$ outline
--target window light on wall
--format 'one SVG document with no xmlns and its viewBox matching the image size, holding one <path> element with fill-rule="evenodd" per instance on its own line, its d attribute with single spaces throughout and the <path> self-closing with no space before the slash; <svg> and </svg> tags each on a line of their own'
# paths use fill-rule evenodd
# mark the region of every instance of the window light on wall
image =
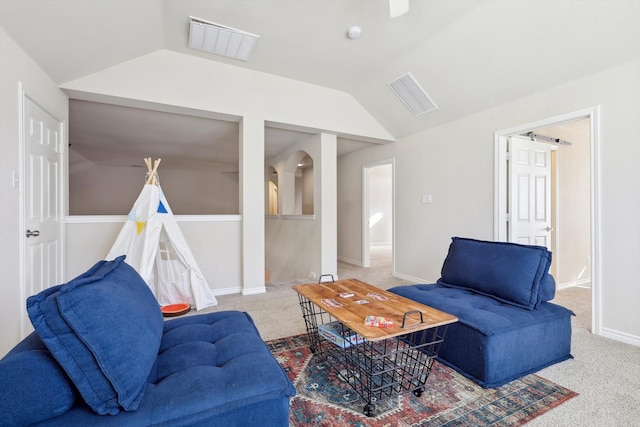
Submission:
<svg viewBox="0 0 640 427">
<path fill-rule="evenodd" d="M 189 36 L 188 47 L 214 54 L 241 60 L 248 61 L 260 36 L 243 31 L 190 16 L 189 19 Z"/>
</svg>

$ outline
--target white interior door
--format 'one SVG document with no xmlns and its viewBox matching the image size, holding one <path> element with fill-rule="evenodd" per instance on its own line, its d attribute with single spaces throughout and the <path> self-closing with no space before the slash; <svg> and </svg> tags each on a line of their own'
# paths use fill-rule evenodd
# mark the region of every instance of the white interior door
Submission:
<svg viewBox="0 0 640 427">
<path fill-rule="evenodd" d="M 512 242 L 545 246 L 551 250 L 551 234 L 552 230 L 551 215 L 551 145 L 520 137 L 514 136 L 509 138 L 508 149 L 510 154 L 509 175 L 509 189 L 508 200 L 510 219 L 508 223 L 508 240 Z"/>
<path fill-rule="evenodd" d="M 62 201 L 63 175 L 63 124 L 25 96 L 24 101 L 23 133 L 24 137 L 24 209 L 25 241 L 23 294 L 25 298 L 62 282 L 63 278 L 63 205 Z M 31 327 L 25 311 L 24 316 L 23 335 L 29 332 Z"/>
</svg>

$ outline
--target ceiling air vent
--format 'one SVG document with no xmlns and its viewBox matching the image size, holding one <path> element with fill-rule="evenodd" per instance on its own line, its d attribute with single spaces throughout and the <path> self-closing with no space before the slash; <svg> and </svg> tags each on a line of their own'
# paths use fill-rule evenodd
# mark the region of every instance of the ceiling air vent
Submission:
<svg viewBox="0 0 640 427">
<path fill-rule="evenodd" d="M 188 47 L 200 50 L 215 54 L 245 61 L 248 61 L 260 36 L 193 17 L 189 17 L 189 38 Z"/>
<path fill-rule="evenodd" d="M 438 109 L 438 107 L 411 74 L 409 72 L 389 84 L 389 86 L 394 92 L 411 111 L 415 116 L 419 116 L 428 112 Z"/>
</svg>

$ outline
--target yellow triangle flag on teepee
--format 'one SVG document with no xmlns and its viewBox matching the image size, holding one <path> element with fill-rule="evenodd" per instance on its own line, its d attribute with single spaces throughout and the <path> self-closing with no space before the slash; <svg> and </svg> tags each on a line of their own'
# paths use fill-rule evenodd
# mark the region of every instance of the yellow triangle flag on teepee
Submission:
<svg viewBox="0 0 640 427">
<path fill-rule="evenodd" d="M 142 222 L 140 221 L 136 221 L 136 234 L 139 235 L 140 235 L 144 228 L 146 224 L 146 221 Z"/>
</svg>

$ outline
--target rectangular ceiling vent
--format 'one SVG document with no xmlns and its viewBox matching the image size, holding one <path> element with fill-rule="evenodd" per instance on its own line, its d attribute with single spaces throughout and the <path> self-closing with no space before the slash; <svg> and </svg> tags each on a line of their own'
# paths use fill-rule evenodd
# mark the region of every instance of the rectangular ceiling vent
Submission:
<svg viewBox="0 0 640 427">
<path fill-rule="evenodd" d="M 389 86 L 401 100 L 411 111 L 416 117 L 434 110 L 439 108 L 424 90 L 412 75 L 409 72 L 389 84 Z"/>
<path fill-rule="evenodd" d="M 219 55 L 245 61 L 248 61 L 260 36 L 190 16 L 189 19 L 189 38 L 188 47 Z"/>
</svg>

